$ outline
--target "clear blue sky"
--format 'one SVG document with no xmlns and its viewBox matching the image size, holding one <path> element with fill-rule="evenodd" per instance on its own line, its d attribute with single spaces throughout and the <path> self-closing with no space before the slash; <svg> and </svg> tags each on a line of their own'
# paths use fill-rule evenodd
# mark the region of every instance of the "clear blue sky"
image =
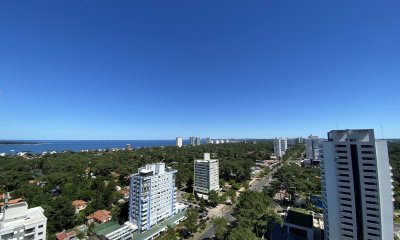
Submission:
<svg viewBox="0 0 400 240">
<path fill-rule="evenodd" d="M 384 137 L 400 137 L 400 1 L 319 1 L 245 0 L 159 1 L 103 1 L 99 0 L 33 1 L 0 1 L 0 139 L 171 139 L 177 136 L 244 137 L 267 138 L 278 136 L 305 136 L 311 133 L 326 137 L 326 131 L 338 128 L 375 128 L 377 137 L 381 137 L 381 124 L 384 129 Z"/>
</svg>

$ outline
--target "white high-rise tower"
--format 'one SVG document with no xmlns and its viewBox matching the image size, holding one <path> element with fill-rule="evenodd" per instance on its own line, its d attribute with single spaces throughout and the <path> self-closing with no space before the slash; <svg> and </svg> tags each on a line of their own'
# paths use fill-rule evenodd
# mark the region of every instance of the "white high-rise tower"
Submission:
<svg viewBox="0 0 400 240">
<path fill-rule="evenodd" d="M 131 176 L 130 184 L 129 203 L 129 222 L 136 224 L 140 232 L 148 230 L 153 226 L 160 223 L 171 216 L 176 213 L 176 197 L 175 176 L 177 171 L 165 167 L 165 163 L 158 163 L 154 164 L 149 164 L 144 167 L 138 169 L 138 173 Z"/>
<path fill-rule="evenodd" d="M 182 137 L 176 137 L 176 146 L 180 148 L 180 146 L 181 148 L 183 144 L 183 140 Z"/>
<path fill-rule="evenodd" d="M 198 193 L 208 195 L 212 190 L 219 191 L 219 163 L 218 159 L 210 159 L 210 153 L 204 153 L 204 159 L 196 160 L 194 162 L 194 191 Z"/>
<path fill-rule="evenodd" d="M 323 155 L 321 163 L 321 174 L 324 218 L 325 224 L 325 239 L 335 240 L 338 239 L 349 239 L 368 240 L 366 239 L 380 240 L 393 239 L 393 197 L 391 173 L 391 168 L 389 164 L 388 150 L 386 141 L 375 140 L 373 129 L 367 129 L 365 130 L 334 130 L 328 133 L 328 140 L 323 142 Z"/>
</svg>

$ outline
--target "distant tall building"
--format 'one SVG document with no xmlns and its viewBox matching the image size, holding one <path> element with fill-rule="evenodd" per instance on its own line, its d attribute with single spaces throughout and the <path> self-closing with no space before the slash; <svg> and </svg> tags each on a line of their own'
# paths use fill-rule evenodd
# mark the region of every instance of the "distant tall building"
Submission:
<svg viewBox="0 0 400 240">
<path fill-rule="evenodd" d="M 321 160 L 320 159 L 322 148 L 322 139 L 321 139 L 316 136 L 314 136 L 310 135 L 305 141 L 305 148 L 306 158 L 315 161 Z"/>
<path fill-rule="evenodd" d="M 201 138 L 200 137 L 196 137 L 195 140 L 195 145 L 197 146 L 201 145 Z"/>
<path fill-rule="evenodd" d="M 153 226 L 172 216 L 176 211 L 175 205 L 176 201 L 176 197 L 175 176 L 177 171 L 165 168 L 165 163 L 158 163 L 154 164 L 150 164 L 138 169 L 138 173 L 132 175 L 130 180 L 129 207 L 129 221 L 132 223 L 137 225 L 140 232 L 148 230 Z"/>
<path fill-rule="evenodd" d="M 42 240 L 46 240 L 46 232 L 47 218 L 43 215 L 44 211 L 42 207 L 28 208 L 28 204 L 25 202 L 18 202 L 20 203 L 6 204 L 1 207 L 0 216 L 0 239 L 21 239 Z"/>
<path fill-rule="evenodd" d="M 176 137 L 176 146 L 178 147 L 182 147 L 183 143 L 183 141 L 182 137 Z"/>
<path fill-rule="evenodd" d="M 132 151 L 132 147 L 131 144 L 126 144 L 125 149 L 127 151 Z"/>
<path fill-rule="evenodd" d="M 325 233 L 325 239 L 335 240 L 338 239 L 356 239 L 361 240 L 374 239 L 384 240 L 389 239 L 393 239 L 393 198 L 391 172 L 391 168 L 389 164 L 388 150 L 386 141 L 375 140 L 373 128 L 363 130 L 333 130 L 328 133 L 328 140 L 323 142 L 323 155 L 321 163 L 321 176 Z"/>
<path fill-rule="evenodd" d="M 212 190 L 219 191 L 219 163 L 218 159 L 210 159 L 210 153 L 204 153 L 204 159 L 196 160 L 194 162 L 194 191 L 201 194 L 208 194 Z"/>
<path fill-rule="evenodd" d="M 195 144 L 195 137 L 191 136 L 189 139 L 190 145 L 194 146 Z"/>
<path fill-rule="evenodd" d="M 282 157 L 285 153 L 288 147 L 287 140 L 286 138 L 275 138 L 274 141 L 274 152 L 276 157 Z"/>
<path fill-rule="evenodd" d="M 211 138 L 206 138 L 205 141 L 206 144 L 211 144 Z"/>
</svg>

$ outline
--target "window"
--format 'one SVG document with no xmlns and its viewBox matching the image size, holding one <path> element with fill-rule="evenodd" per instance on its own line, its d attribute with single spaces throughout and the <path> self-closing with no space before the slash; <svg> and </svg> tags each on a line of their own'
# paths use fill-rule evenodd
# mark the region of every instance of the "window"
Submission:
<svg viewBox="0 0 400 240">
<path fill-rule="evenodd" d="M 38 228 L 43 228 L 43 225 L 39 225 Z"/>
<path fill-rule="evenodd" d="M 342 221 L 341 223 L 345 225 L 352 226 L 353 226 L 353 224 L 346 222 Z"/>
<path fill-rule="evenodd" d="M 373 146 L 371 145 L 361 145 L 361 148 L 373 148 Z"/>
<path fill-rule="evenodd" d="M 368 232 L 369 237 L 370 236 L 379 237 L 379 234 L 376 234 Z"/>
<path fill-rule="evenodd" d="M 378 221 L 368 220 L 367 221 L 368 223 L 379 224 L 379 222 Z"/>
<path fill-rule="evenodd" d="M 370 182 L 365 182 L 366 185 L 378 185 L 376 183 Z"/>
<path fill-rule="evenodd" d="M 374 227 L 370 226 L 367 226 L 368 229 L 379 231 L 379 228 Z"/>
<path fill-rule="evenodd" d="M 371 179 L 376 179 L 376 177 L 374 176 L 364 176 L 364 178 Z"/>
<path fill-rule="evenodd" d="M 363 163 L 363 166 L 367 166 L 365 167 L 371 166 L 369 167 L 375 166 L 375 164 L 367 163 Z"/>
<path fill-rule="evenodd" d="M 367 207 L 366 209 L 370 211 L 378 211 L 378 209 L 374 208 Z"/>
</svg>

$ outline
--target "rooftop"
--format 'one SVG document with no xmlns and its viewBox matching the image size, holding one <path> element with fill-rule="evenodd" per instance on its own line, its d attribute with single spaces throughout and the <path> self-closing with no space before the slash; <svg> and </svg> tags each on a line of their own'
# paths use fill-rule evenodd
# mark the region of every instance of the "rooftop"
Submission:
<svg viewBox="0 0 400 240">
<path fill-rule="evenodd" d="M 185 216 L 185 211 L 181 211 L 183 212 L 178 213 L 170 218 L 157 225 L 153 226 L 150 230 L 143 232 L 136 232 L 133 234 L 133 238 L 134 240 L 139 239 L 148 239 L 154 235 L 155 235 L 164 229 L 165 229 L 169 226 L 173 226 L 175 222 L 180 220 L 181 219 Z"/>
<path fill-rule="evenodd" d="M 106 223 L 97 225 L 93 228 L 93 232 L 100 236 L 101 235 L 106 235 L 124 226 L 122 225 L 121 225 L 115 220 L 113 220 Z"/>
<path fill-rule="evenodd" d="M 288 223 L 304 227 L 308 228 L 312 228 L 313 226 L 313 216 L 309 214 L 307 210 L 295 208 L 293 208 L 288 211 L 287 216 L 285 221 Z"/>
<path fill-rule="evenodd" d="M 32 209 L 27 209 L 27 205 L 24 201 L 20 203 L 8 205 L 11 206 L 5 212 L 6 220 L 3 226 L 5 227 L 1 230 L 9 230 L 19 226 L 34 224 L 35 223 L 46 220 L 46 218 L 43 213 L 44 212 L 43 208 L 39 207 L 31 208 Z M 12 214 L 11 218 L 7 218 L 7 212 L 11 212 L 9 213 Z M 14 219 L 13 216 L 18 216 Z M 0 218 L 1 216 L 3 214 L 0 214 Z"/>
</svg>

